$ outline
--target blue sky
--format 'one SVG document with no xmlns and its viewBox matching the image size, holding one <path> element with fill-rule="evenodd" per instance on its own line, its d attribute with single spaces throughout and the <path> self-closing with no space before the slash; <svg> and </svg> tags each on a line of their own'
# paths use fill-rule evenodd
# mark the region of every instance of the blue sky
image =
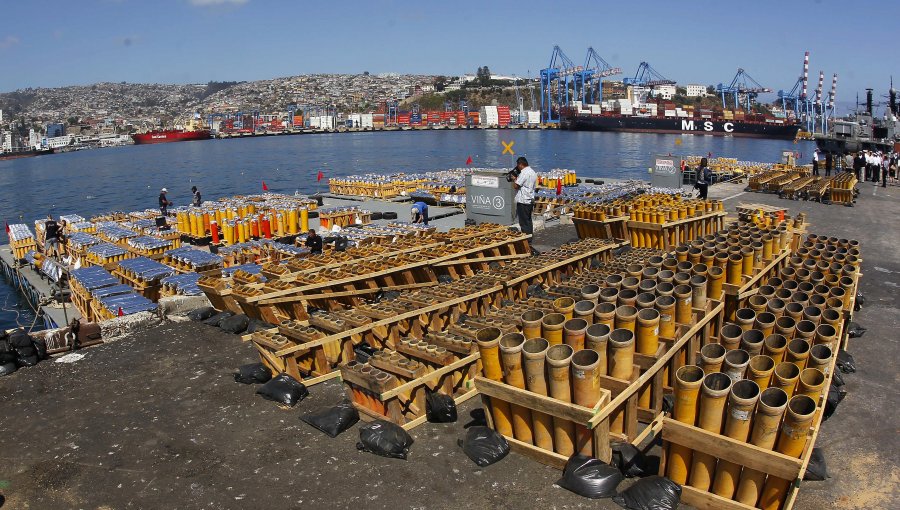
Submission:
<svg viewBox="0 0 900 510">
<path fill-rule="evenodd" d="M 896 52 L 900 1 L 770 0 L 736 2 L 697 0 L 582 2 L 561 0 L 473 1 L 436 1 L 168 0 L 44 0 L 40 2 L 0 0 L 0 90 L 112 81 L 182 83 L 216 80 L 249 80 L 316 72 L 354 73 L 363 71 L 438 74 L 461 74 L 486 64 L 496 73 L 534 76 L 548 63 L 553 45 L 558 44 L 579 65 L 591 45 L 608 61 L 633 76 L 639 62 L 646 59 L 662 74 L 681 83 L 696 82 L 710 84 L 730 81 L 739 66 L 772 90 L 789 89 L 801 72 L 803 51 L 811 50 L 810 89 L 814 89 L 820 68 L 826 73 L 826 90 L 833 72 L 839 73 L 838 99 L 850 103 L 866 86 L 875 88 L 879 96 L 885 93 L 891 73 L 900 74 L 900 52 Z"/>
</svg>

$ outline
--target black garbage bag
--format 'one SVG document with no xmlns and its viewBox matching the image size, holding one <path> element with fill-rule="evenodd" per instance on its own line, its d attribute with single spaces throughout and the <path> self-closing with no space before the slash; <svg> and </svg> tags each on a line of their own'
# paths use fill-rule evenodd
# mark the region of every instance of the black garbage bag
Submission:
<svg viewBox="0 0 900 510">
<path fill-rule="evenodd" d="M 306 386 L 289 375 L 283 373 L 273 378 L 264 384 L 257 390 L 257 394 L 262 395 L 265 399 L 274 401 L 284 405 L 292 407 L 309 395 Z"/>
<path fill-rule="evenodd" d="M 621 472 L 615 467 L 597 459 L 580 454 L 576 454 L 569 458 L 565 466 L 562 478 L 556 482 L 557 485 L 581 496 L 593 499 L 610 498 L 616 495 L 618 486 L 624 478 Z"/>
<path fill-rule="evenodd" d="M 854 311 L 860 311 L 865 304 L 866 300 L 866 299 L 862 291 L 858 291 L 856 295 L 855 303 L 854 307 Z"/>
<path fill-rule="evenodd" d="M 219 328 L 228 333 L 239 334 L 243 333 L 247 328 L 249 324 L 249 318 L 244 314 L 237 314 L 222 320 L 219 324 Z"/>
<path fill-rule="evenodd" d="M 212 326 L 218 327 L 222 321 L 234 315 L 234 313 L 229 311 L 224 311 L 215 314 L 208 318 L 202 321 L 204 324 Z"/>
<path fill-rule="evenodd" d="M 859 338 L 863 336 L 868 329 L 855 322 L 851 321 L 848 328 L 848 334 L 850 338 Z"/>
<path fill-rule="evenodd" d="M 0 364 L 0 376 L 4 376 L 9 375 L 15 372 L 19 368 L 15 362 L 8 362 Z"/>
<path fill-rule="evenodd" d="M 195 309 L 187 313 L 188 318 L 193 321 L 204 321 L 216 314 L 216 309 L 210 306 Z"/>
<path fill-rule="evenodd" d="M 676 510 L 679 504 L 682 490 L 681 486 L 667 478 L 654 475 L 641 479 L 612 499 L 622 507 L 631 510 Z"/>
<path fill-rule="evenodd" d="M 31 355 L 19 355 L 16 359 L 16 365 L 20 367 L 31 367 L 36 365 L 39 361 L 37 354 L 33 354 Z"/>
<path fill-rule="evenodd" d="M 624 476 L 629 477 L 641 477 L 649 474 L 646 457 L 641 450 L 629 443 L 619 442 L 615 442 L 610 445 L 612 452 L 612 457 L 611 464 L 617 467 Z"/>
<path fill-rule="evenodd" d="M 4 338 L 0 339 L 0 364 L 14 363 L 17 356 L 15 351 L 12 346 L 9 342 L 5 335 Z"/>
<path fill-rule="evenodd" d="M 484 409 L 480 408 L 476 408 L 470 412 L 471 421 L 470 421 L 464 425 L 464 428 L 468 428 L 480 426 L 487 426 L 487 420 L 486 415 Z"/>
<path fill-rule="evenodd" d="M 333 407 L 323 409 L 319 411 L 302 416 L 301 420 L 321 431 L 333 438 L 350 428 L 359 421 L 359 414 L 357 410 L 349 400 L 345 400 Z"/>
<path fill-rule="evenodd" d="M 363 342 L 353 347 L 355 359 L 358 363 L 363 364 L 367 363 L 378 349 L 375 349 L 366 342 Z"/>
<path fill-rule="evenodd" d="M 426 414 L 428 422 L 435 423 L 452 423 L 457 421 L 457 409 L 453 397 L 436 392 L 429 392 L 426 395 Z"/>
<path fill-rule="evenodd" d="M 33 347 L 32 339 L 31 336 L 24 332 L 24 331 L 20 329 L 12 332 L 9 336 L 7 340 L 10 347 L 18 352 L 19 348 Z"/>
<path fill-rule="evenodd" d="M 823 414 L 823 420 L 829 419 L 831 415 L 833 415 L 841 401 L 846 397 L 847 391 L 841 386 L 836 386 L 833 380 L 827 393 Z M 836 377 L 839 374 L 835 373 Z"/>
<path fill-rule="evenodd" d="M 463 451 L 473 462 L 480 467 L 485 467 L 495 463 L 501 460 L 508 455 L 510 448 L 507 440 L 499 433 L 485 426 L 477 426 L 468 428 L 464 439 L 458 440 L 458 445 L 462 447 Z"/>
<path fill-rule="evenodd" d="M 810 459 L 805 473 L 803 479 L 805 481 L 823 481 L 829 478 L 824 454 L 821 448 L 815 447 L 812 450 Z"/>
<path fill-rule="evenodd" d="M 47 348 L 45 339 L 41 338 L 36 338 L 38 339 L 33 339 L 32 344 L 39 360 L 47 359 Z"/>
<path fill-rule="evenodd" d="M 246 329 L 246 333 L 253 333 L 257 331 L 264 331 L 269 329 L 276 328 L 277 326 L 261 320 L 257 319 L 250 319 L 250 320 Z"/>
<path fill-rule="evenodd" d="M 8 341 L 16 355 L 15 362 L 18 367 L 28 367 L 36 365 L 39 360 L 38 353 L 32 341 L 32 337 L 20 329 L 10 334 Z"/>
<path fill-rule="evenodd" d="M 856 372 L 856 368 L 855 361 L 852 355 L 845 351 L 846 350 L 841 349 L 838 353 L 836 364 L 840 371 L 844 373 L 852 373 Z"/>
<path fill-rule="evenodd" d="M 843 377 L 839 371 L 837 371 L 832 374 L 832 385 L 837 387 L 841 387 L 845 385 L 845 383 Z"/>
<path fill-rule="evenodd" d="M 233 373 L 234 381 L 245 384 L 259 384 L 268 382 L 272 379 L 272 375 L 269 369 L 261 363 L 242 364 L 239 368 L 237 372 Z"/>
<path fill-rule="evenodd" d="M 438 278 L 438 282 L 442 284 L 448 284 L 453 282 L 453 278 L 451 276 L 447 275 L 439 275 Z"/>
<path fill-rule="evenodd" d="M 413 439 L 402 427 L 384 420 L 377 420 L 359 428 L 359 434 L 360 440 L 356 446 L 358 450 L 369 452 L 385 457 L 407 460 L 409 449 L 413 443 Z"/>
</svg>

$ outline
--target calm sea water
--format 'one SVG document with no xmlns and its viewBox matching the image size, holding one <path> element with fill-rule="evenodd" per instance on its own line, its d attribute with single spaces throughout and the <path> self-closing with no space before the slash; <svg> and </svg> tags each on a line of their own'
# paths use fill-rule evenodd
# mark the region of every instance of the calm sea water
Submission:
<svg viewBox="0 0 900 510">
<path fill-rule="evenodd" d="M 192 184 L 198 186 L 205 199 L 259 191 L 264 180 L 272 191 L 288 193 L 326 190 L 325 180 L 318 186 L 315 175 L 321 170 L 328 177 L 362 173 L 417 172 L 462 167 L 470 155 L 476 167 L 512 167 L 512 157 L 501 154 L 504 142 L 514 141 L 515 156 L 526 156 L 537 171 L 559 168 L 575 169 L 580 177 L 644 178 L 653 156 L 661 154 L 723 156 L 755 161 L 777 161 L 783 149 L 810 154 L 812 143 L 693 135 L 687 136 L 643 134 L 513 130 L 467 131 L 462 130 L 307 135 L 252 138 L 124 147 L 84 151 L 0 162 L 0 218 L 10 223 L 23 222 L 32 226 L 35 219 L 45 216 L 76 213 L 86 217 L 113 210 L 128 211 L 156 207 L 159 188 L 166 187 L 176 206 L 190 202 Z M 10 311 L 0 310 L 0 327 L 14 327 L 17 307 L 3 306 Z M 0 304 L 17 302 L 9 287 L 0 286 Z"/>
</svg>

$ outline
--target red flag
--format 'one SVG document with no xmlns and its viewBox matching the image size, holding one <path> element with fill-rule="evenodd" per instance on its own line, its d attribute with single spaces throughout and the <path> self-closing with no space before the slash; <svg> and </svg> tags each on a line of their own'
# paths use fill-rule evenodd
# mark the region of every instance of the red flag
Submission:
<svg viewBox="0 0 900 510">
<path fill-rule="evenodd" d="M 9 235 L 10 231 L 10 228 L 8 222 L 9 221 L 5 221 L 5 227 L 7 235 Z"/>
<path fill-rule="evenodd" d="M 557 179 L 556 191 L 556 195 L 559 196 L 562 194 L 562 179 Z"/>
<path fill-rule="evenodd" d="M 473 161 L 472 157 L 470 156 L 469 155 L 466 161 L 466 165 L 471 165 Z"/>
<path fill-rule="evenodd" d="M 118 307 L 118 311 L 117 315 L 120 317 L 124 316 L 125 315 L 122 307 Z"/>
<path fill-rule="evenodd" d="M 268 191 L 269 189 L 265 182 L 266 181 L 262 181 L 262 190 L 264 191 Z"/>
<path fill-rule="evenodd" d="M 321 179 L 325 176 L 324 175 L 322 171 L 318 171 L 317 178 L 317 182 L 323 180 Z"/>
</svg>

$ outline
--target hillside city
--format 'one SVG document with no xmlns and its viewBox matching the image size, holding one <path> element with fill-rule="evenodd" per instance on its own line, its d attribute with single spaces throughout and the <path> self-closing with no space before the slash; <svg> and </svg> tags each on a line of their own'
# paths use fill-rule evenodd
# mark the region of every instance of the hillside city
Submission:
<svg viewBox="0 0 900 510">
<path fill-rule="evenodd" d="M 342 126 L 346 119 L 370 112 L 382 117 L 390 107 L 398 111 L 444 111 L 468 109 L 475 112 L 488 104 L 512 110 L 522 107 L 520 123 L 540 123 L 540 86 L 538 80 L 496 75 L 484 65 L 474 74 L 450 77 L 444 76 L 397 74 L 314 74 L 244 82 L 210 82 L 206 84 L 161 84 L 103 83 L 53 88 L 28 88 L 0 94 L 0 149 L 44 145 L 57 150 L 83 144 L 101 146 L 131 143 L 130 135 L 159 128 L 181 127 L 192 123 L 203 124 L 214 119 L 233 118 L 242 124 L 245 117 L 290 124 L 292 113 L 305 116 L 306 127 L 325 128 L 314 117 L 311 125 L 309 115 L 329 115 L 333 127 Z M 711 87 L 693 84 L 675 87 L 674 82 L 655 86 L 650 92 L 653 97 L 684 103 L 689 100 L 704 108 L 714 107 L 717 101 Z M 602 97 L 606 100 L 623 100 L 633 92 L 620 81 L 602 81 Z"/>
</svg>

